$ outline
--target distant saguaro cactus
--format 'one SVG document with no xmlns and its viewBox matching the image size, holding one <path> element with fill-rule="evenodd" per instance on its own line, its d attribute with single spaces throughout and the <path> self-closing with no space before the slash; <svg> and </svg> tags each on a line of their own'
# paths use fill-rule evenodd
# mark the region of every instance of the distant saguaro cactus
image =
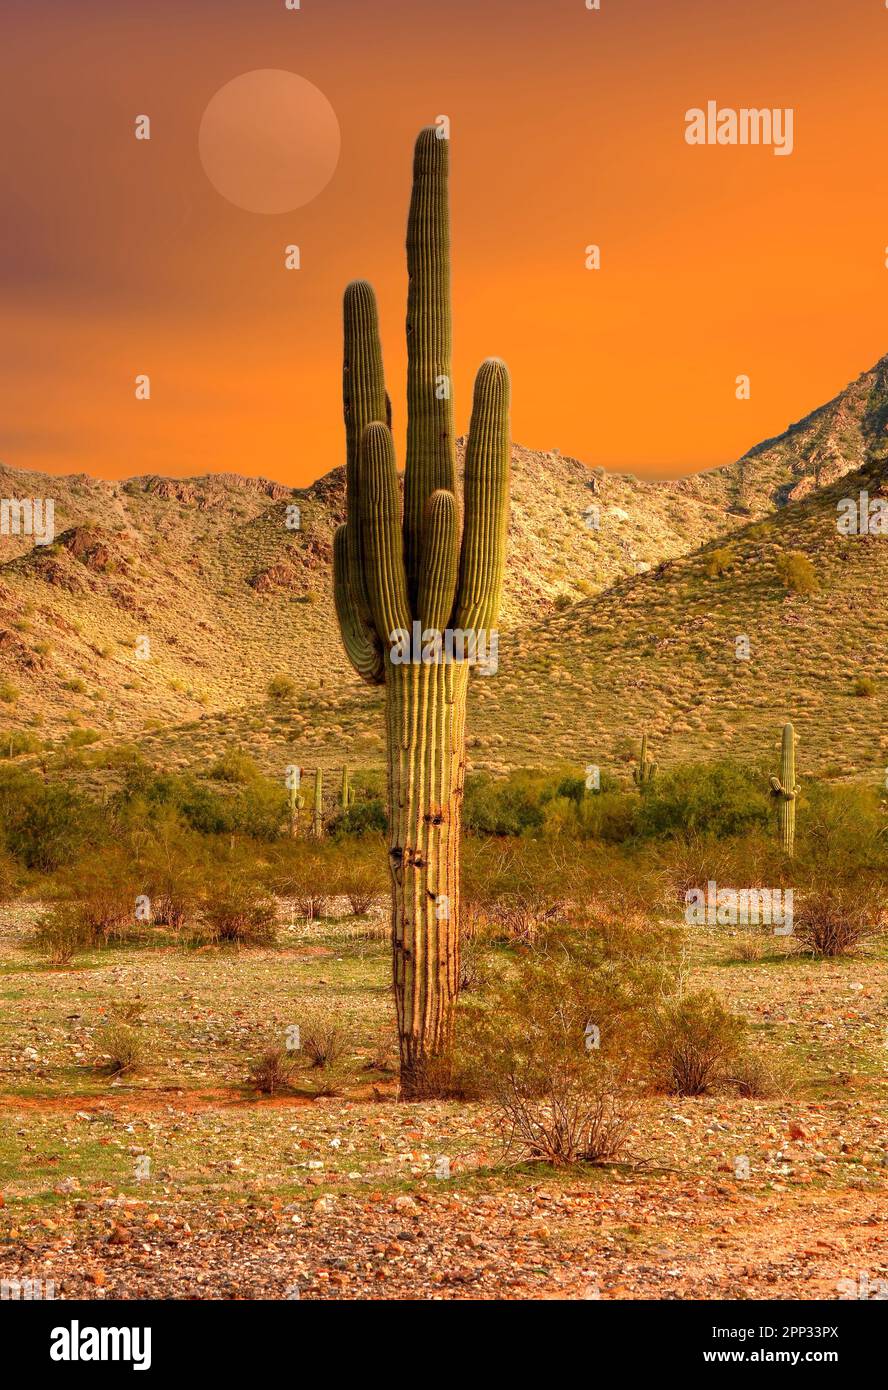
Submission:
<svg viewBox="0 0 888 1390">
<path fill-rule="evenodd" d="M 289 829 L 292 838 L 298 837 L 300 813 L 305 806 L 305 798 L 301 788 L 301 769 L 294 768 L 291 772 L 288 783 Z"/>
<path fill-rule="evenodd" d="M 647 735 L 645 732 L 642 736 L 639 765 L 633 769 L 633 779 L 640 792 L 645 792 L 651 788 L 657 771 L 657 763 L 648 759 L 647 752 Z"/>
<path fill-rule="evenodd" d="M 323 834 L 323 775 L 322 768 L 317 768 L 315 775 L 313 819 L 313 833 L 316 838 L 321 838 Z"/>
<path fill-rule="evenodd" d="M 349 808 L 354 802 L 354 792 L 350 785 L 348 767 L 343 765 L 340 799 L 341 808 L 343 812 L 347 812 Z"/>
<path fill-rule="evenodd" d="M 783 728 L 781 752 L 781 777 L 771 776 L 770 781 L 771 795 L 778 799 L 778 827 L 783 850 L 790 858 L 794 853 L 794 847 L 796 812 L 796 799 L 800 788 L 796 781 L 795 758 L 795 737 L 793 725 L 787 721 Z"/>
<path fill-rule="evenodd" d="M 428 127 L 417 137 L 407 238 L 409 284 L 407 318 L 407 451 L 402 521 L 374 292 L 368 282 L 351 283 L 345 293 L 344 407 L 347 443 L 347 523 L 336 533 L 334 551 L 335 598 L 344 646 L 357 672 L 369 683 L 386 686 L 393 967 L 401 1059 L 401 1094 L 405 1097 L 439 1094 L 448 1090 L 454 1007 L 459 981 L 459 838 L 465 766 L 465 717 L 470 663 L 496 629 L 502 592 L 508 511 L 510 376 L 500 360 L 486 360 L 477 373 L 465 464 L 462 537 L 458 517 L 451 380 L 451 332 L 447 139 Z"/>
</svg>

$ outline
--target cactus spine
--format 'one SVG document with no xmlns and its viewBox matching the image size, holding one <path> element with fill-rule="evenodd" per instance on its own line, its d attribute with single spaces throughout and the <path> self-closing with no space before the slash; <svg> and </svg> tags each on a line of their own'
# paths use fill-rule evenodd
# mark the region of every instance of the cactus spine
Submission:
<svg viewBox="0 0 888 1390">
<path fill-rule="evenodd" d="M 647 736 L 645 732 L 642 736 L 639 765 L 633 769 L 633 779 L 640 792 L 643 793 L 651 788 L 657 771 L 657 763 L 647 758 Z"/>
<path fill-rule="evenodd" d="M 407 456 L 402 520 L 374 292 L 367 282 L 355 282 L 346 289 L 344 308 L 344 408 L 347 448 L 347 523 L 335 534 L 334 591 L 343 643 L 353 666 L 367 683 L 385 685 L 388 764 L 389 860 L 391 874 L 393 975 L 401 1060 L 401 1093 L 406 1099 L 447 1090 L 455 1002 L 459 978 L 459 837 L 465 765 L 465 719 L 469 664 L 423 645 L 423 660 L 396 658 L 395 635 L 459 630 L 485 641 L 497 624 L 503 580 L 508 508 L 509 436 L 509 377 L 504 364 L 494 358 L 482 364 L 476 378 L 464 474 L 462 538 L 460 542 L 451 392 L 451 338 L 447 140 L 430 127 L 417 137 L 407 235 L 409 285 L 407 318 L 408 396 Z"/>
<path fill-rule="evenodd" d="M 793 725 L 789 722 L 784 725 L 782 736 L 781 757 L 781 777 L 771 776 L 770 781 L 771 795 L 778 799 L 778 829 L 783 850 L 790 858 L 794 853 L 796 799 L 800 788 L 796 781 L 795 758 L 795 735 Z"/>
<path fill-rule="evenodd" d="M 316 838 L 321 838 L 323 834 L 323 775 L 322 768 L 317 768 L 315 775 L 313 818 L 313 833 Z"/>
</svg>

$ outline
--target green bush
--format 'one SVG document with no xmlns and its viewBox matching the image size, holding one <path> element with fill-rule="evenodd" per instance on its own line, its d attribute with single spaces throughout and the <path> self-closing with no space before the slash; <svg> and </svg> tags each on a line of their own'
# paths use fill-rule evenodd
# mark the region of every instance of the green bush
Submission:
<svg viewBox="0 0 888 1390">
<path fill-rule="evenodd" d="M 491 1097 L 507 1147 L 515 1156 L 558 1164 L 601 1161 L 617 1155 L 623 1146 L 645 1078 L 646 1018 L 671 979 L 674 964 L 665 958 L 661 933 L 623 932 L 619 920 L 587 922 L 582 931 L 546 933 L 489 979 L 483 993 L 463 1002 L 458 1025 L 459 1070 L 457 1081 L 465 1093 Z"/>
<path fill-rule="evenodd" d="M 681 996 L 657 1010 L 652 1032 L 653 1056 L 662 1083 L 671 1093 L 686 1097 L 705 1095 L 729 1076 L 731 1067 L 741 1054 L 745 1028 L 744 1021 L 726 1010 L 716 995 L 709 991 L 700 991 Z"/>
<path fill-rule="evenodd" d="M 280 674 L 273 677 L 268 683 L 266 690 L 269 699 L 276 702 L 284 702 L 292 699 L 296 693 L 296 686 L 294 681 L 288 676 Z"/>
<path fill-rule="evenodd" d="M 0 829 L 8 851 L 29 869 L 51 872 L 64 865 L 72 863 L 88 847 L 93 848 L 103 844 L 107 831 L 106 822 L 98 805 L 88 797 L 62 785 L 44 783 L 40 777 L 14 768 L 0 769 Z"/>
<path fill-rule="evenodd" d="M 208 770 L 207 776 L 212 779 L 235 784 L 245 785 L 251 783 L 260 776 L 259 769 L 254 761 L 247 755 L 236 749 L 229 749 Z"/>
<path fill-rule="evenodd" d="M 14 758 L 22 754 L 36 753 L 43 750 L 43 742 L 35 735 L 23 730 L 5 730 L 0 732 L 0 758 Z"/>
<path fill-rule="evenodd" d="M 791 551 L 779 554 L 775 561 L 775 567 L 778 577 L 789 592 L 801 595 L 806 595 L 816 592 L 820 587 L 815 569 L 810 559 L 803 552 Z"/>
<path fill-rule="evenodd" d="M 688 841 L 701 834 L 718 840 L 771 824 L 772 811 L 767 782 L 754 768 L 724 760 L 718 762 L 679 765 L 660 773 L 651 791 L 642 799 L 639 807 L 637 828 L 641 837 L 683 836 Z"/>
<path fill-rule="evenodd" d="M 332 837 L 359 837 L 367 835 L 384 834 L 389 826 L 383 799 L 374 797 L 356 802 L 346 810 L 339 813 L 331 821 L 329 829 Z"/>
</svg>

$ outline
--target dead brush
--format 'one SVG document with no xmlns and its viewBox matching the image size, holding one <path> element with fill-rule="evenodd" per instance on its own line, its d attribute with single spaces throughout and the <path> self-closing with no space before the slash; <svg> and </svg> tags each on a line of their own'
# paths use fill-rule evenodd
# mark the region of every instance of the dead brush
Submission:
<svg viewBox="0 0 888 1390">
<path fill-rule="evenodd" d="M 325 1009 L 317 1009 L 305 1015 L 300 1025 L 301 1050 L 313 1069 L 334 1068 L 343 1058 L 346 1046 L 346 1034 L 333 1012 Z"/>
<path fill-rule="evenodd" d="M 278 1045 L 267 1045 L 253 1062 L 248 1077 L 248 1084 L 263 1095 L 271 1096 L 290 1087 L 296 1065 L 296 1059 L 292 1051 Z"/>
<path fill-rule="evenodd" d="M 751 964 L 760 962 L 765 954 L 765 940 L 762 936 L 751 933 L 744 933 L 731 940 L 731 953 L 733 958 L 740 962 Z"/>
<path fill-rule="evenodd" d="M 881 886 L 870 884 L 850 886 L 838 883 L 818 884 L 801 894 L 794 911 L 793 934 L 800 947 L 816 956 L 831 958 L 854 953 L 869 939 L 884 930 L 886 911 Z"/>
</svg>

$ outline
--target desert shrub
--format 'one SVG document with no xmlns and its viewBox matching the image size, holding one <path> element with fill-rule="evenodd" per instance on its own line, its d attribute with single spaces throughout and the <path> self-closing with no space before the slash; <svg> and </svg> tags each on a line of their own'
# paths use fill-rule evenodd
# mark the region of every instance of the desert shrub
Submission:
<svg viewBox="0 0 888 1390">
<path fill-rule="evenodd" d="M 652 788 L 644 798 L 639 798 L 638 831 L 640 835 L 653 837 L 674 836 L 691 840 L 702 835 L 716 840 L 736 836 L 756 827 L 768 827 L 772 813 L 767 781 L 753 768 L 726 760 L 716 762 L 679 765 L 659 774 Z"/>
<path fill-rule="evenodd" d="M 789 592 L 801 595 L 806 595 L 816 592 L 820 586 L 814 566 L 808 556 L 799 551 L 787 551 L 778 555 L 775 560 L 775 569 L 781 582 Z"/>
<path fill-rule="evenodd" d="M 296 693 L 296 684 L 290 677 L 283 674 L 278 674 L 269 681 L 266 688 L 266 692 L 270 700 L 277 702 L 282 702 L 292 699 Z"/>
<path fill-rule="evenodd" d="M 278 1092 L 287 1088 L 291 1083 L 296 1061 L 294 1053 L 278 1045 L 268 1045 L 253 1062 L 248 1077 L 248 1084 L 263 1094 L 271 1096 Z"/>
<path fill-rule="evenodd" d="M 90 946 L 106 945 L 113 940 L 123 938 L 135 924 L 136 900 L 142 890 L 141 881 L 124 851 L 105 851 L 102 855 L 82 860 L 59 873 L 56 891 L 59 908 L 79 930 L 83 943 Z"/>
<path fill-rule="evenodd" d="M 65 743 L 72 748 L 77 748 L 86 747 L 98 741 L 101 736 L 96 730 L 85 728 L 77 727 L 70 730 L 65 739 Z"/>
<path fill-rule="evenodd" d="M 638 814 L 640 802 L 636 794 L 610 788 L 603 779 L 600 793 L 588 795 L 577 805 L 573 832 L 584 838 L 597 840 L 609 844 L 620 844 L 631 840 L 637 833 Z M 553 829 L 551 811 L 547 808 L 546 828 Z M 567 824 L 564 828 L 569 834 L 571 827 Z"/>
<path fill-rule="evenodd" d="M 23 730 L 5 730 L 0 733 L 0 758 L 7 758 L 11 759 L 24 754 L 40 752 L 43 747 L 42 741 L 35 735 Z"/>
<path fill-rule="evenodd" d="M 728 547 L 716 547 L 705 554 L 703 564 L 704 574 L 709 578 L 718 578 L 730 571 L 734 562 L 734 552 Z"/>
<path fill-rule="evenodd" d="M 0 904 L 12 901 L 16 895 L 18 888 L 18 872 L 16 864 L 12 857 L 0 848 Z"/>
<path fill-rule="evenodd" d="M 742 963 L 751 964 L 761 961 L 765 953 L 765 937 L 749 932 L 744 932 L 732 941 L 730 948 L 732 958 Z"/>
<path fill-rule="evenodd" d="M 842 880 L 850 875 L 867 875 L 888 870 L 888 815 L 882 795 L 873 787 L 857 784 L 845 786 L 814 784 L 806 787 L 803 819 L 800 812 L 797 828 L 797 852 L 801 865 L 815 875 Z"/>
<path fill-rule="evenodd" d="M 175 811 L 188 827 L 203 835 L 214 836 L 244 834 L 256 839 L 271 841 L 276 839 L 287 820 L 287 794 L 283 786 L 256 773 L 244 784 L 231 783 L 237 790 L 224 789 L 226 778 L 218 779 L 220 786 L 210 786 L 191 777 L 157 774 L 137 767 L 116 800 L 115 807 L 124 815 L 134 804 L 144 808 L 150 819 Z M 244 764 L 239 763 L 239 775 L 244 772 Z M 234 771 L 233 765 L 225 764 L 228 771 Z"/>
<path fill-rule="evenodd" d="M 314 1008 L 303 1013 L 299 1022 L 301 1050 L 312 1068 L 335 1068 L 344 1057 L 347 1040 L 344 1028 L 333 1010 L 325 1008 Z"/>
<path fill-rule="evenodd" d="M 0 682 L 0 702 L 11 704 L 16 703 L 20 697 L 20 691 L 10 682 L 4 680 Z"/>
<path fill-rule="evenodd" d="M 682 995 L 664 1004 L 655 1015 L 652 1031 L 652 1049 L 655 1066 L 666 1089 L 675 1094 L 688 1097 L 708 1094 L 726 1075 L 741 1053 L 745 1026 L 742 1020 L 725 1009 L 716 995 L 709 991 L 699 991 Z"/>
<path fill-rule="evenodd" d="M 463 825 L 468 833 L 501 836 L 517 836 L 542 829 L 544 821 L 543 803 L 547 781 L 552 782 L 551 778 L 525 770 L 518 770 L 503 779 L 495 779 L 484 773 L 470 774 L 466 779 L 463 806 Z"/>
<path fill-rule="evenodd" d="M 106 833 L 106 826 L 99 807 L 87 797 L 64 786 L 44 783 L 39 776 L 14 768 L 0 770 L 0 828 L 7 850 L 29 869 L 51 872 L 74 861 L 86 847 L 101 845 Z"/>
<path fill-rule="evenodd" d="M 211 878 L 207 886 L 202 915 L 204 928 L 211 938 L 218 943 L 244 945 L 263 945 L 272 943 L 275 939 L 277 920 L 277 902 L 254 879 L 247 877 L 229 877 L 223 872 Z"/>
<path fill-rule="evenodd" d="M 348 900 L 353 915 L 365 915 L 374 904 L 389 894 L 390 879 L 387 867 L 387 853 L 385 845 L 381 838 L 372 842 L 348 852 L 341 857 L 335 876 L 335 887 L 338 895 L 344 895 Z"/>
<path fill-rule="evenodd" d="M 97 1050 L 95 1065 L 97 1069 L 111 1076 L 118 1077 L 139 1070 L 145 1062 L 147 1047 L 143 1037 L 131 1024 L 112 1017 L 99 1030 L 96 1038 Z"/>
<path fill-rule="evenodd" d="M 458 1028 L 460 1064 L 458 1082 L 465 1092 L 492 1097 L 507 1153 L 557 1164 L 579 1161 L 598 1162 L 614 1156 L 622 1149 L 643 1082 L 646 1047 L 644 1019 L 671 978 L 671 967 L 663 956 L 663 933 L 626 932 L 616 920 L 604 931 L 602 922 L 585 924 L 583 931 L 553 931 L 540 936 L 492 978 L 482 997 L 461 1010 Z"/>
<path fill-rule="evenodd" d="M 741 1097 L 752 1099 L 764 1099 L 790 1096 L 798 1087 L 798 1073 L 791 1060 L 784 1057 L 777 1059 L 766 1059 L 758 1052 L 744 1048 L 728 1066 L 723 1078 L 724 1084 Z"/>
<path fill-rule="evenodd" d="M 208 769 L 207 776 L 212 779 L 229 783 L 245 785 L 256 779 L 260 774 L 256 763 L 247 755 L 234 748 L 228 750 Z"/>
<path fill-rule="evenodd" d="M 389 1073 L 397 1072 L 399 1064 L 398 1041 L 397 1035 L 391 1025 L 382 1025 L 375 1032 L 371 1053 L 366 1063 L 366 1069 Z"/>
<path fill-rule="evenodd" d="M 174 817 L 162 820 L 153 830 L 147 843 L 140 850 L 140 860 L 146 893 L 150 899 L 152 919 L 155 925 L 167 926 L 177 931 L 196 917 L 204 897 L 207 868 L 203 842 Z"/>
<path fill-rule="evenodd" d="M 885 883 L 859 881 L 850 883 L 831 880 L 821 880 L 799 893 L 794 904 L 793 936 L 799 944 L 814 955 L 831 958 L 855 952 L 866 940 L 880 931 L 884 925 L 886 914 Z"/>
<path fill-rule="evenodd" d="M 146 1005 L 141 996 L 137 995 L 129 999 L 116 1000 L 108 1006 L 108 1012 L 111 1019 L 127 1024 L 135 1024 L 142 1020 Z"/>
<path fill-rule="evenodd" d="M 268 881 L 273 892 L 291 904 L 294 915 L 312 921 L 325 915 L 330 901 L 337 893 L 340 862 L 338 848 L 328 845 L 320 845 L 314 842 L 287 839 L 275 846 L 272 852 Z"/>
<path fill-rule="evenodd" d="M 236 832 L 264 841 L 272 841 L 276 839 L 288 818 L 287 792 L 282 786 L 268 778 L 258 776 L 234 798 L 233 817 L 233 827 Z"/>
<path fill-rule="evenodd" d="M 877 688 L 876 682 L 873 678 L 864 676 L 857 679 L 854 684 L 853 691 L 855 696 L 863 698 L 871 697 L 876 694 Z"/>
<path fill-rule="evenodd" d="M 489 927 L 492 939 L 513 940 L 532 940 L 537 933 L 564 918 L 569 897 L 570 877 L 567 866 L 575 851 L 576 846 L 524 841 L 490 839 L 480 843 L 467 843 L 464 849 L 462 869 L 462 895 L 467 909 L 465 926 L 469 935 L 478 926 Z"/>
<path fill-rule="evenodd" d="M 475 931 L 469 935 L 461 933 L 460 950 L 459 993 L 476 992 L 483 988 L 488 978 L 488 961 L 490 946 L 483 932 Z"/>
<path fill-rule="evenodd" d="M 384 801 L 379 797 L 370 797 L 357 801 L 345 811 L 341 811 L 332 818 L 329 828 L 330 834 L 334 839 L 344 837 L 360 837 L 366 835 L 375 835 L 386 832 L 388 824 Z"/>
<path fill-rule="evenodd" d="M 699 833 L 667 841 L 656 848 L 657 862 L 661 867 L 667 888 L 665 903 L 669 908 L 676 903 L 684 909 L 690 890 L 705 890 L 708 882 L 713 881 L 720 887 L 733 887 L 738 889 L 775 888 L 792 883 L 793 869 L 783 858 L 777 838 L 769 832 L 754 829 L 745 834 L 720 841 Z"/>
<path fill-rule="evenodd" d="M 68 965 L 77 953 L 89 944 L 81 924 L 66 908 L 57 907 L 41 915 L 36 927 L 34 941 L 37 949 L 53 965 Z"/>
</svg>

